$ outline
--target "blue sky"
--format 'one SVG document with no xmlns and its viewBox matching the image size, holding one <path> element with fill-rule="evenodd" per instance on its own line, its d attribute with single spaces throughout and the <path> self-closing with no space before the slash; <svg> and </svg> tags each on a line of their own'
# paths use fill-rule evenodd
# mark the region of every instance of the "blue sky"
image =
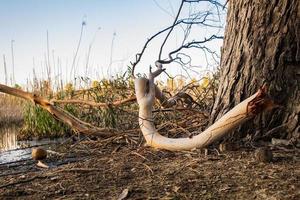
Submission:
<svg viewBox="0 0 300 200">
<path fill-rule="evenodd" d="M 62 72 L 63 79 L 70 77 L 70 69 L 79 38 L 82 20 L 86 21 L 86 26 L 84 27 L 82 41 L 78 54 L 77 60 L 78 66 L 77 76 L 81 76 L 84 74 L 88 49 L 90 44 L 95 37 L 91 51 L 88 72 L 88 76 L 94 79 L 125 71 L 130 61 L 134 60 L 134 55 L 141 50 L 147 38 L 163 28 L 172 24 L 174 17 L 159 8 L 153 0 L 116 0 L 112 1 L 96 0 L 9 0 L 1 1 L 0 12 L 0 82 L 4 84 L 4 78 L 3 55 L 6 55 L 6 61 L 9 75 L 12 71 L 11 41 L 14 40 L 15 72 L 16 82 L 22 84 L 26 83 L 26 78 L 32 78 L 32 72 L 34 67 L 38 77 L 45 77 L 45 57 L 47 50 L 47 43 L 46 36 L 47 30 L 49 35 L 50 66 L 54 67 L 52 77 Z M 161 37 L 154 41 L 147 50 L 145 57 L 137 68 L 137 72 L 144 72 L 148 70 L 148 66 L 154 62 L 157 57 Z M 169 0 L 156 1 L 173 16 L 172 10 L 177 10 L 181 1 Z M 177 47 L 180 40 L 180 33 L 175 32 L 170 38 L 170 42 L 166 46 L 166 50 Z M 174 67 L 167 70 L 172 74 L 185 73 L 178 67 Z M 113 45 L 113 49 L 112 58 L 113 62 L 109 70 L 108 67 L 110 62 L 112 42 L 114 31 L 116 34 Z M 214 42 L 211 47 L 219 50 L 221 42 Z M 197 56 L 194 62 L 204 63 L 203 57 Z M 205 34 L 205 31 L 200 30 L 198 34 Z M 221 29 L 220 35 L 223 34 Z"/>
</svg>

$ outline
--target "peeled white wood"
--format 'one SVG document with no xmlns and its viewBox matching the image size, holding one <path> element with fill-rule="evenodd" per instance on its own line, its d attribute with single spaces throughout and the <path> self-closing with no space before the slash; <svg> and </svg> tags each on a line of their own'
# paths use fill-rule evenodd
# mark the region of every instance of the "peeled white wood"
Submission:
<svg viewBox="0 0 300 200">
<path fill-rule="evenodd" d="M 165 149 L 173 151 L 188 150 L 205 147 L 228 133 L 235 128 L 254 116 L 255 114 L 248 112 L 248 104 L 257 96 L 258 92 L 237 105 L 203 132 L 191 138 L 170 138 L 160 135 L 157 131 L 154 125 L 153 120 L 152 111 L 155 98 L 155 89 L 154 78 L 160 74 L 163 70 L 161 66 L 154 73 L 150 73 L 149 79 L 143 78 L 137 78 L 135 81 L 135 89 L 136 93 L 137 101 L 139 105 L 139 125 L 148 145 L 156 148 Z"/>
</svg>

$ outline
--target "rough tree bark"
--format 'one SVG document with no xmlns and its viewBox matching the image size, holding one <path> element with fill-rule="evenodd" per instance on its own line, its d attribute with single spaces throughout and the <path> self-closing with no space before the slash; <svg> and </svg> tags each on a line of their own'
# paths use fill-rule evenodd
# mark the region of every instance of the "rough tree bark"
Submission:
<svg viewBox="0 0 300 200">
<path fill-rule="evenodd" d="M 300 131 L 299 118 L 300 108 L 300 3 L 299 0 L 276 0 L 272 1 L 262 0 L 237 0 L 229 2 L 227 19 L 227 23 L 223 47 L 222 46 L 220 85 L 218 89 L 217 97 L 212 110 L 212 118 L 211 122 L 213 122 L 241 101 L 255 92 L 262 84 L 266 83 L 269 89 L 268 93 L 280 107 L 272 112 L 264 113 L 254 121 L 250 121 L 241 127 L 238 131 L 243 136 L 250 134 L 258 136 L 262 136 L 273 129 L 272 136 L 270 137 L 275 137 L 299 139 Z M 252 127 L 260 127 L 256 132 Z M 281 126 L 285 128 L 277 129 L 273 128 Z"/>
</svg>

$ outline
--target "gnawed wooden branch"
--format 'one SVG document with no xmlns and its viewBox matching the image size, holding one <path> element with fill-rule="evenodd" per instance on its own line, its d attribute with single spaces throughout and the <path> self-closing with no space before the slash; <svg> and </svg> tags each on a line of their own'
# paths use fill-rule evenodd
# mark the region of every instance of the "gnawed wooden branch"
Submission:
<svg viewBox="0 0 300 200">
<path fill-rule="evenodd" d="M 34 94 L 18 89 L 10 87 L 0 84 L 0 92 L 2 92 L 8 94 L 28 100 L 36 104 L 40 105 L 43 109 L 47 110 L 50 114 L 60 121 L 70 126 L 73 130 L 84 134 L 91 135 L 96 135 L 102 137 L 109 137 L 113 135 L 112 129 L 100 128 L 94 126 L 79 119 L 68 113 L 62 109 L 54 105 L 46 99 L 38 96 Z"/>
<path fill-rule="evenodd" d="M 127 99 L 115 101 L 110 103 L 102 103 L 77 99 L 61 100 L 54 99 L 50 100 L 50 103 L 69 104 L 78 104 L 87 105 L 95 107 L 116 107 L 131 103 L 136 101 L 136 96 L 132 96 L 128 98 Z M 188 101 L 192 103 L 194 102 L 192 98 L 188 94 L 181 92 L 169 98 L 155 85 L 155 96 L 157 100 L 158 100 L 162 107 L 167 108 L 173 107 L 173 106 L 177 105 L 177 100 L 182 99 L 185 101 Z M 140 79 L 145 79 L 146 82 L 147 78 L 142 78 Z"/>
<path fill-rule="evenodd" d="M 259 113 L 267 109 L 272 108 L 273 104 L 266 94 L 266 89 L 262 88 L 255 94 L 243 101 L 228 112 L 207 129 L 203 132 L 191 138 L 168 138 L 163 136 L 158 133 L 154 125 L 152 113 L 153 106 L 155 98 L 157 96 L 157 91 L 154 82 L 154 78 L 164 71 L 161 64 L 156 63 L 157 69 L 155 72 L 149 74 L 149 79 L 141 78 L 135 79 L 135 88 L 137 100 L 139 107 L 139 123 L 140 127 L 148 145 L 157 148 L 175 151 L 182 150 L 190 150 L 196 148 L 202 148 L 212 143 L 228 133 L 235 128 L 255 116 Z"/>
<path fill-rule="evenodd" d="M 134 96 L 133 96 L 126 99 L 117 101 L 110 103 L 102 103 L 90 101 L 80 100 L 75 99 L 65 100 L 59 100 L 53 99 L 49 102 L 53 103 L 70 104 L 83 104 L 95 107 L 107 107 L 105 108 L 112 106 L 116 107 L 119 106 L 136 101 L 136 97 Z"/>
</svg>

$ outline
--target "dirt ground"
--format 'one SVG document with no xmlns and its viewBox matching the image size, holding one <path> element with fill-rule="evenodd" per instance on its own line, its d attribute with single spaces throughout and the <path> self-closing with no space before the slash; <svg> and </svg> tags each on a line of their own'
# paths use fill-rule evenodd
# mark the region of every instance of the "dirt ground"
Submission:
<svg viewBox="0 0 300 200">
<path fill-rule="evenodd" d="M 125 137 L 103 140 L 84 140 L 62 145 L 54 150 L 65 153 L 61 155 L 50 155 L 45 162 L 50 165 L 50 169 L 38 168 L 31 159 L 13 163 L 0 165 L 0 199 L 119 199 L 253 199 L 300 199 L 300 150 L 293 148 L 292 149 L 272 147 L 274 158 L 271 163 L 260 163 L 255 160 L 253 148 L 240 148 L 236 151 L 230 151 L 219 154 L 213 149 L 208 149 L 208 154 L 203 150 L 197 150 L 190 152 L 173 152 L 157 150 L 136 143 Z"/>
</svg>

